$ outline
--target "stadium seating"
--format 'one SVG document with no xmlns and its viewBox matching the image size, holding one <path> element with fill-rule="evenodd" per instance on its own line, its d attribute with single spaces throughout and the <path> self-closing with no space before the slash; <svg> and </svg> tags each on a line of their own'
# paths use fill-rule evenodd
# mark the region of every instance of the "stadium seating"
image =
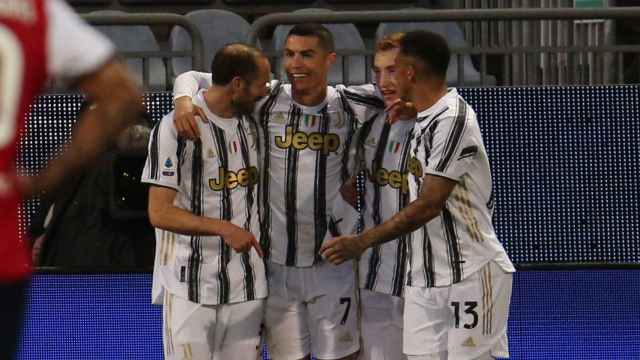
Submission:
<svg viewBox="0 0 640 360">
<path fill-rule="evenodd" d="M 153 33 L 148 26 L 97 26 L 97 29 L 109 37 L 121 52 L 133 52 L 156 51 L 160 50 L 159 46 Z M 149 87 L 153 89 L 164 89 L 166 86 L 166 67 L 162 59 L 158 58 L 148 58 L 149 83 Z M 126 65 L 132 70 L 139 83 L 143 83 L 144 70 L 143 59 L 139 58 L 126 58 Z M 116 15 L 125 13 L 118 11 L 107 10 L 91 12 L 93 14 L 100 15 Z"/>
<path fill-rule="evenodd" d="M 464 38 L 464 34 L 455 22 L 421 22 L 399 23 L 381 23 L 378 27 L 375 38 L 380 39 L 384 36 L 395 32 L 417 30 L 428 30 L 439 34 L 445 37 L 452 49 L 469 47 Z M 472 65 L 471 57 L 467 54 L 458 56 L 454 53 L 451 58 L 447 74 L 447 81 L 450 85 L 454 85 L 458 83 L 460 74 L 458 72 L 458 61 L 461 60 L 463 73 L 462 76 L 465 85 L 480 85 L 481 81 L 480 72 Z M 495 79 L 487 75 L 487 80 L 488 84 L 495 84 Z"/>
<path fill-rule="evenodd" d="M 365 57 L 366 50 L 364 42 L 357 28 L 352 24 L 324 24 L 333 35 L 337 53 L 356 53 L 361 55 L 341 56 L 340 54 L 328 77 L 330 84 L 344 83 L 347 84 L 360 84 L 366 82 L 366 71 L 368 71 L 366 64 Z M 276 27 L 273 37 L 273 47 L 279 55 L 282 52 L 287 33 L 293 27 L 290 25 L 281 25 Z M 303 13 L 329 11 L 328 9 L 321 9 L 312 8 L 294 11 L 297 13 Z M 280 78 L 285 78 L 284 73 L 282 73 Z"/>
<path fill-rule="evenodd" d="M 234 13 L 228 11 L 215 9 L 207 9 L 191 12 L 186 15 L 198 28 L 203 36 L 204 46 L 204 66 L 208 69 L 215 54 L 220 48 L 229 43 L 246 41 L 250 28 L 250 24 L 242 17 Z M 176 27 L 171 31 L 170 41 L 172 50 L 177 51 L 191 50 L 191 40 L 187 32 L 180 27 Z M 172 66 L 173 74 L 178 74 L 192 69 L 191 58 L 173 58 L 171 62 Z"/>
</svg>

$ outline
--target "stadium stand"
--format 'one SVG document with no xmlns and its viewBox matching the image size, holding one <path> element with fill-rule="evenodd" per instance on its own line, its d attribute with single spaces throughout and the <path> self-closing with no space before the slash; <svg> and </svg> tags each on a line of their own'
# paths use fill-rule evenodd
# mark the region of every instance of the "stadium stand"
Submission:
<svg viewBox="0 0 640 360">
<path fill-rule="evenodd" d="M 384 36 L 398 31 L 427 30 L 440 34 L 448 40 L 449 44 L 452 49 L 461 48 L 465 48 L 469 46 L 465 39 L 462 31 L 455 22 L 420 22 L 404 23 L 399 22 L 395 23 L 381 23 L 376 32 L 376 39 L 380 39 Z M 478 85 L 482 84 L 481 75 L 474 66 L 469 54 L 459 54 L 451 57 L 447 74 L 447 82 L 452 85 L 460 84 L 473 85 Z M 488 85 L 495 85 L 495 78 L 490 77 L 484 83 Z M 457 65 L 461 60 L 462 66 Z"/>
<path fill-rule="evenodd" d="M 100 31 L 110 38 L 119 50 L 123 52 L 141 52 L 148 51 L 152 52 L 161 50 L 152 31 L 148 26 L 138 25 L 140 26 L 96 26 Z M 126 64 L 133 72 L 140 84 L 145 84 L 151 89 L 165 89 L 167 86 L 167 70 L 165 64 L 162 59 L 158 58 L 145 59 L 145 58 L 134 57 L 126 59 Z M 97 15 L 112 15 L 125 14 L 124 12 L 109 10 L 104 10 L 91 13 Z"/>
<path fill-rule="evenodd" d="M 349 84 L 361 84 L 366 82 L 367 78 L 367 68 L 364 54 L 366 53 L 365 44 L 358 30 L 354 24 L 324 24 L 333 35 L 336 49 L 338 56 L 335 64 L 331 70 L 328 79 L 331 84 L 336 84 L 340 83 Z M 286 36 L 292 26 L 288 25 L 281 25 L 276 27 L 273 37 L 273 47 L 277 55 L 282 52 Z M 331 11 L 326 9 L 303 9 L 295 11 L 295 13 L 310 13 L 326 11 Z M 284 72 L 281 72 L 281 78 L 285 78 Z M 351 53 L 361 54 L 359 55 L 346 55 Z M 278 68 L 283 69 L 278 63 Z"/>
<path fill-rule="evenodd" d="M 639 78 L 638 51 L 626 49 L 607 51 L 597 49 L 607 46 L 624 46 L 636 44 L 638 30 L 632 21 L 604 19 L 578 20 L 489 20 L 485 21 L 448 21 L 446 25 L 440 24 L 420 26 L 413 22 L 404 28 L 429 27 L 446 35 L 455 48 L 467 48 L 459 56 L 461 66 L 455 65 L 459 58 L 453 59 L 449 76 L 450 84 L 459 84 L 456 73 L 460 68 L 465 76 L 462 85 L 602 84 L 631 82 Z M 111 9 L 131 13 L 168 13 L 186 14 L 207 10 L 220 10 L 229 11 L 245 19 L 250 24 L 263 15 L 279 12 L 304 12 L 307 8 L 331 10 L 362 10 L 364 5 L 358 0 L 302 0 L 293 2 L 276 0 L 255 1 L 239 0 L 164 0 L 151 2 L 147 0 L 70 0 L 79 11 Z M 581 1 L 567 0 L 549 1 L 463 0 L 453 1 L 431 0 L 410 1 L 374 1 L 366 5 L 366 10 L 400 10 L 410 6 L 422 10 L 431 8 L 488 9 L 567 8 L 587 3 L 600 3 L 605 7 L 620 5 L 634 5 L 634 1 Z M 371 75 L 358 64 L 370 64 L 375 40 L 380 33 L 402 28 L 399 24 L 374 24 L 355 23 L 339 25 L 352 39 L 340 40 L 348 43 L 343 48 L 349 54 L 357 53 L 361 56 L 348 56 L 344 62 L 346 71 L 341 68 L 342 59 L 330 77 L 332 82 L 355 83 L 363 78 L 368 81 Z M 161 49 L 176 49 L 172 35 L 179 31 L 152 26 L 152 30 Z M 272 56 L 277 56 L 271 43 L 280 44 L 269 29 L 260 41 Z M 180 71 L 188 66 L 188 59 L 179 59 L 171 62 L 170 71 L 180 63 Z M 164 82 L 167 89 L 171 87 L 172 76 Z M 348 79 L 339 79 L 341 73 L 348 73 Z M 163 81 L 155 81 L 154 88 L 162 85 Z M 233 42 L 239 37 L 227 35 Z"/>
<path fill-rule="evenodd" d="M 245 42 L 250 29 L 250 24 L 242 17 L 234 13 L 225 10 L 211 9 L 205 9 L 188 13 L 186 16 L 199 28 L 203 37 L 204 45 L 204 63 L 207 67 L 211 62 L 216 52 L 226 44 L 233 42 Z M 191 50 L 191 39 L 187 32 L 180 27 L 176 26 L 172 31 L 170 37 L 171 49 L 174 51 Z M 173 74 L 176 75 L 189 70 L 193 69 L 190 58 L 173 58 L 171 61 Z"/>
</svg>

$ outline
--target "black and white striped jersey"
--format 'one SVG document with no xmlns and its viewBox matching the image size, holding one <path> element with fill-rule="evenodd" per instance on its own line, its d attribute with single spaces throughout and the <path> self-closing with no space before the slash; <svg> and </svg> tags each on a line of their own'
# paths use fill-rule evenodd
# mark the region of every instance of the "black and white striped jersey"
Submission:
<svg viewBox="0 0 640 360">
<path fill-rule="evenodd" d="M 174 124 L 172 112 L 165 116 L 154 128 L 150 136 L 149 152 L 141 181 L 154 185 L 167 187 L 177 190 L 174 205 L 200 216 L 226 220 L 255 234 L 256 238 L 260 237 L 258 211 L 257 188 L 260 181 L 258 151 L 260 138 L 257 125 L 247 117 L 223 119 L 210 112 L 200 92 L 192 101 L 206 112 L 208 122 L 198 122 L 201 138 L 199 143 L 178 138 Z M 264 298 L 267 294 L 264 263 L 254 249 L 244 254 L 235 253 L 219 236 L 192 236 L 156 229 L 156 246 L 153 296 L 156 300 L 164 288 L 176 295 L 197 303 L 206 304 L 225 304 Z"/>
<path fill-rule="evenodd" d="M 357 128 L 369 114 L 368 110 L 381 105 L 381 100 L 366 93 L 373 92 L 373 88 L 347 89 L 343 87 L 328 87 L 326 100 L 317 106 L 309 107 L 298 104 L 292 99 L 291 86 L 287 84 L 275 87 L 268 99 L 261 105 L 258 119 L 263 128 L 265 150 L 262 163 L 264 172 L 261 196 L 262 206 L 262 245 L 270 250 L 270 261 L 289 266 L 311 266 L 321 261 L 319 250 L 323 242 L 331 236 L 328 227 L 332 207 L 339 194 L 340 187 L 349 176 L 348 169 L 350 143 Z"/>
<path fill-rule="evenodd" d="M 362 215 L 365 229 L 373 228 L 392 217 L 410 202 L 407 165 L 410 154 L 411 133 L 414 126 L 414 121 L 399 121 L 391 125 L 386 122 L 386 113 L 382 112 L 372 120 L 365 123 L 359 131 L 356 142 L 358 155 L 359 169 L 364 168 L 366 181 Z M 367 249 L 359 260 L 360 287 L 365 289 L 397 296 L 402 296 L 405 281 L 406 265 L 406 249 L 410 233 L 389 242 Z"/>
<path fill-rule="evenodd" d="M 323 242 L 331 237 L 328 228 L 329 217 L 341 185 L 348 177 L 349 149 L 353 135 L 358 127 L 385 106 L 381 98 L 375 95 L 375 87 L 371 85 L 348 87 L 341 86 L 327 87 L 327 95 L 324 101 L 316 106 L 304 106 L 293 100 L 291 85 L 273 81 L 269 95 L 257 104 L 254 117 L 261 129 L 262 134 L 260 164 L 262 171 L 262 181 L 260 189 L 260 209 L 262 226 L 261 243 L 271 261 L 284 265 L 302 267 L 311 266 L 322 261 L 318 251 Z M 179 76 L 174 83 L 174 98 L 193 95 L 197 89 L 210 86 L 212 75 L 192 71 Z"/>
<path fill-rule="evenodd" d="M 504 271 L 513 272 L 514 268 L 503 247 L 497 238 L 492 223 L 492 217 L 494 201 L 490 166 L 475 112 L 453 88 L 433 106 L 419 113 L 414 129 L 410 157 L 408 164 L 411 200 L 415 200 L 420 192 L 425 175 L 441 176 L 453 180 L 457 183 L 447 201 L 441 214 L 414 232 L 409 247 L 409 269 L 407 285 L 419 287 L 448 286 L 458 282 L 473 274 L 490 261 L 495 261 Z"/>
</svg>

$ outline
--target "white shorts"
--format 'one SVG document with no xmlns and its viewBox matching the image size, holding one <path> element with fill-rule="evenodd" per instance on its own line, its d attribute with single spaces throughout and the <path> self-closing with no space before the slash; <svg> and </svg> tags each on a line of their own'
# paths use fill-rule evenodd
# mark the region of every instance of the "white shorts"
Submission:
<svg viewBox="0 0 640 360">
<path fill-rule="evenodd" d="M 264 300 L 259 300 L 221 305 L 205 305 L 194 303 L 165 291 L 163 307 L 163 340 L 165 359 L 170 360 L 196 360 L 201 359 L 222 360 L 226 359 L 249 360 L 261 359 L 260 335 L 264 309 Z"/>
<path fill-rule="evenodd" d="M 406 286 L 405 291 L 404 340 L 403 350 L 410 357 L 445 352 L 449 354 L 448 359 L 475 359 L 484 354 L 490 354 L 495 357 L 509 357 L 506 333 L 512 287 L 512 273 L 505 273 L 496 263 L 490 262 L 477 272 L 461 282 L 448 287 L 424 288 Z"/>
<path fill-rule="evenodd" d="M 303 268 L 289 267 L 273 263 L 268 263 L 269 295 L 266 302 L 265 322 L 267 345 L 271 357 L 276 360 L 291 360 L 300 359 L 311 353 L 318 359 L 338 359 L 356 352 L 359 348 L 359 340 L 356 297 L 355 292 L 355 276 L 352 262 L 347 262 L 337 266 L 324 263 L 316 266 Z"/>
<path fill-rule="evenodd" d="M 362 344 L 359 360 L 396 360 L 405 359 L 402 349 L 403 316 L 404 300 L 401 298 L 387 294 L 370 291 L 365 289 L 360 289 L 362 316 L 361 322 Z"/>
</svg>

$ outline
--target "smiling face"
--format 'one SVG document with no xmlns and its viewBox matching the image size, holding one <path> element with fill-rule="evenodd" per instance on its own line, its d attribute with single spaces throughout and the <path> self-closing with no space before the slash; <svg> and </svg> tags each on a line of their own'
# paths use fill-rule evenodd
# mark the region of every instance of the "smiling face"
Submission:
<svg viewBox="0 0 640 360">
<path fill-rule="evenodd" d="M 336 56 L 334 52 L 330 52 L 322 46 L 318 37 L 314 36 L 306 36 L 290 35 L 287 39 L 285 44 L 283 60 L 284 67 L 288 78 L 292 85 L 294 91 L 301 93 L 312 93 L 316 91 L 324 91 L 327 84 L 327 75 L 331 67 L 335 61 Z"/>
<path fill-rule="evenodd" d="M 398 49 L 396 48 L 386 50 L 379 50 L 375 53 L 373 71 L 374 72 L 375 80 L 383 96 L 386 105 L 389 105 L 399 98 L 394 76 L 395 76 L 396 68 L 395 59 L 398 53 Z"/>
</svg>

